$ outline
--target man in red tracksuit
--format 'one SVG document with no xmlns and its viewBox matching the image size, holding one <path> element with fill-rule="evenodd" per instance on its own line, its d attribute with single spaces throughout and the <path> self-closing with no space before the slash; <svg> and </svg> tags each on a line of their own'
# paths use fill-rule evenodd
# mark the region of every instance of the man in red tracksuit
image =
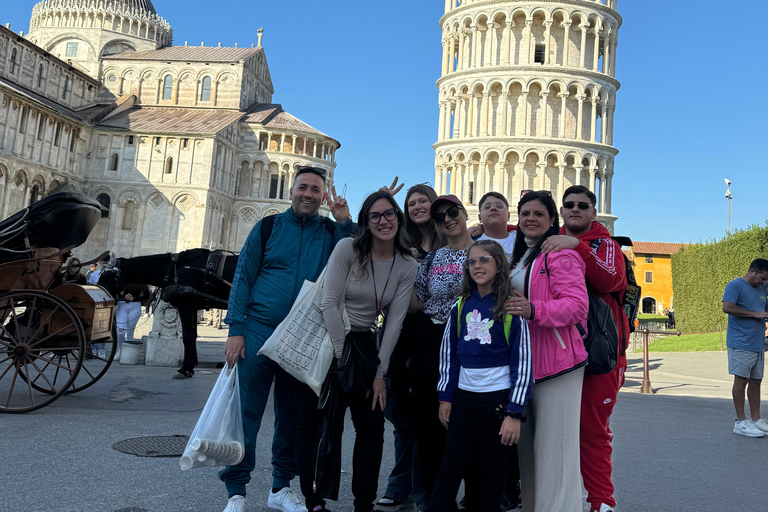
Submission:
<svg viewBox="0 0 768 512">
<path fill-rule="evenodd" d="M 563 220 L 562 235 L 550 237 L 542 247 L 542 252 L 555 252 L 565 248 L 573 249 L 579 253 L 586 264 L 586 281 L 611 308 L 617 323 L 620 342 L 618 363 L 615 369 L 608 374 L 600 375 L 585 374 L 582 393 L 580 432 L 580 457 L 583 482 L 588 494 L 591 512 L 612 512 L 616 504 L 613 494 L 614 488 L 611 479 L 612 466 L 611 459 L 612 450 L 611 443 L 613 437 L 609 423 L 619 390 L 624 383 L 624 375 L 627 363 L 625 352 L 629 336 L 629 325 L 620 300 L 626 289 L 626 269 L 619 244 L 612 240 L 609 231 L 596 220 L 596 196 L 588 188 L 581 186 L 572 186 L 565 191 L 560 212 Z"/>
</svg>

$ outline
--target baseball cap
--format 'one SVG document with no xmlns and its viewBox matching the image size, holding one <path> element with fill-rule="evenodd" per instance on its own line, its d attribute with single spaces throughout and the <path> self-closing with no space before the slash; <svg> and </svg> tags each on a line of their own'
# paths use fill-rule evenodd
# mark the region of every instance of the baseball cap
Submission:
<svg viewBox="0 0 768 512">
<path fill-rule="evenodd" d="M 434 216 L 437 212 L 437 208 L 442 205 L 448 203 L 457 205 L 465 210 L 463 204 L 458 197 L 452 194 L 447 195 L 443 195 L 438 197 L 431 203 L 430 210 L 430 217 Z"/>
</svg>

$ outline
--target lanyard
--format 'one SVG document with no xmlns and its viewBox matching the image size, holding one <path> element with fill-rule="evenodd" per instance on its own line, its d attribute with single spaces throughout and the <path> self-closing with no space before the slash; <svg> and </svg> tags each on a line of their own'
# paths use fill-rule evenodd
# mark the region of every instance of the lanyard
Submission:
<svg viewBox="0 0 768 512">
<path fill-rule="evenodd" d="M 393 259 L 385 285 L 382 293 L 380 299 L 377 293 L 377 290 L 375 276 L 375 270 L 373 262 L 373 257 L 371 254 L 371 265 L 373 281 L 374 291 L 374 295 L 376 311 L 376 319 L 380 316 L 382 308 L 384 296 L 387 288 L 396 259 L 395 255 L 393 255 Z"/>
</svg>

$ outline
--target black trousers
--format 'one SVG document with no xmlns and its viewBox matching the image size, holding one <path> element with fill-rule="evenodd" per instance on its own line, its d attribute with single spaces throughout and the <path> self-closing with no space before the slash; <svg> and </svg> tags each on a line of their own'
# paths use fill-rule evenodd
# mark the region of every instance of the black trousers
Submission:
<svg viewBox="0 0 768 512">
<path fill-rule="evenodd" d="M 379 406 L 372 410 L 372 381 L 371 392 L 367 398 L 350 398 L 341 393 L 340 398 L 349 409 L 356 434 L 353 455 L 352 490 L 355 510 L 370 511 L 377 496 L 377 489 L 383 449 L 384 435 L 384 415 Z M 298 402 L 299 406 L 296 437 L 296 456 L 299 467 L 300 484 L 308 510 L 325 503 L 313 485 L 315 476 L 317 458 L 315 452 L 323 413 L 317 409 L 318 397 L 307 385 L 298 384 Z M 371 350 L 375 350 L 373 337 L 369 336 Z M 349 333 L 359 337 L 361 333 Z M 343 423 L 339 422 L 339 428 L 343 428 Z"/>
<path fill-rule="evenodd" d="M 413 343 L 411 357 L 412 376 L 411 381 L 413 412 L 413 421 L 422 483 L 427 495 L 427 500 L 431 498 L 440 473 L 447 436 L 447 432 L 439 420 L 439 399 L 437 389 L 439 377 L 439 353 L 445 326 L 434 324 L 426 315 L 422 315 L 422 320 L 414 328 L 418 330 L 418 340 Z"/>
<path fill-rule="evenodd" d="M 440 475 L 431 497 L 427 512 L 450 512 L 455 505 L 455 499 L 462 480 L 476 452 L 481 452 L 481 477 L 474 482 L 478 484 L 480 500 L 478 510 L 485 512 L 498 510 L 504 490 L 507 456 L 507 447 L 501 444 L 499 433 L 502 422 L 496 409 L 500 405 L 506 405 L 509 393 L 505 390 L 486 393 L 475 393 L 459 390 L 454 397 L 450 417 L 447 442 Z"/>
</svg>

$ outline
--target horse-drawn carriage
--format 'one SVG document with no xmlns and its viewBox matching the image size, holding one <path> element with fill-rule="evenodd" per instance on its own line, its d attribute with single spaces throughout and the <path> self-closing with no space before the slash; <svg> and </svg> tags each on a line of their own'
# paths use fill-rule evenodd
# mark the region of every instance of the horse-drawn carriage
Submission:
<svg viewBox="0 0 768 512">
<path fill-rule="evenodd" d="M 92 262 L 82 263 L 71 257 L 71 250 L 83 244 L 101 216 L 102 207 L 98 202 L 70 188 L 63 188 L 35 204 L 0 222 L 0 413 L 24 413 L 46 406 L 62 395 L 79 391 L 91 385 L 105 373 L 114 358 L 114 342 L 112 335 L 114 300 L 103 288 L 84 284 L 79 268 Z M 108 257 L 106 253 L 92 261 L 98 261 Z"/>
</svg>

